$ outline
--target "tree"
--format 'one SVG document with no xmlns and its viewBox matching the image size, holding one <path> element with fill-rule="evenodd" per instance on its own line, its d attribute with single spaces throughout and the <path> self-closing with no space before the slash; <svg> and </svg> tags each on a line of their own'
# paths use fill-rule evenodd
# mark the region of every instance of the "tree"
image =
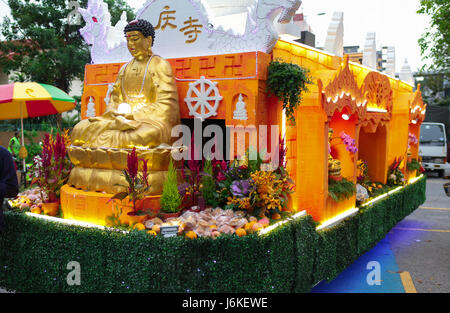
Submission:
<svg viewBox="0 0 450 313">
<path fill-rule="evenodd" d="M 425 32 L 419 40 L 422 55 L 425 60 L 429 59 L 432 63 L 427 66 L 427 70 L 432 71 L 437 71 L 443 73 L 448 77 L 450 72 L 450 53 L 449 49 L 450 43 L 450 1 L 446 0 L 420 0 L 420 8 L 416 13 L 423 14 L 428 14 L 431 18 L 431 23 L 430 28 L 426 29 Z"/>
<path fill-rule="evenodd" d="M 450 97 L 448 97 L 449 91 L 449 87 L 446 83 L 446 78 L 443 73 L 435 72 L 428 73 L 426 72 L 419 72 L 416 76 L 416 80 L 420 83 L 421 87 L 423 101 L 429 105 L 444 106 L 450 106 Z"/>
<path fill-rule="evenodd" d="M 70 83 L 77 78 L 82 80 L 85 64 L 90 62 L 89 47 L 83 40 L 78 31 L 81 25 L 69 25 L 67 17 L 72 10 L 69 6 L 67 0 L 43 0 L 39 1 L 21 0 L 8 0 L 13 20 L 5 16 L 2 25 L 2 33 L 5 39 L 0 45 L 0 65 L 5 73 L 10 74 L 14 72 L 19 73 L 16 77 L 18 81 L 36 81 L 53 85 L 69 93 Z M 104 0 L 108 5 L 111 16 L 111 21 L 114 26 L 119 20 L 122 12 L 126 10 L 128 20 L 134 19 L 134 12 L 124 0 Z M 80 7 L 87 7 L 87 0 L 79 0 Z"/>
</svg>

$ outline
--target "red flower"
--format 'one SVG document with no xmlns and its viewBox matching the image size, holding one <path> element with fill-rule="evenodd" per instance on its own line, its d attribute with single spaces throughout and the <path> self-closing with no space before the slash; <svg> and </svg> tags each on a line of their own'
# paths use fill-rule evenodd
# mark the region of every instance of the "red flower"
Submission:
<svg viewBox="0 0 450 313">
<path fill-rule="evenodd" d="M 146 186 L 148 186 L 148 178 L 149 174 L 148 171 L 148 165 L 147 160 L 141 159 L 141 160 L 143 164 L 143 168 L 142 177 Z"/>
<path fill-rule="evenodd" d="M 138 172 L 138 160 L 136 150 L 136 148 L 132 148 L 134 149 L 128 154 L 127 161 L 127 170 L 130 177 L 133 181 L 137 176 Z"/>
<path fill-rule="evenodd" d="M 221 172 L 219 172 L 217 176 L 217 181 L 221 182 L 222 181 L 226 180 L 226 179 L 225 175 Z"/>
</svg>

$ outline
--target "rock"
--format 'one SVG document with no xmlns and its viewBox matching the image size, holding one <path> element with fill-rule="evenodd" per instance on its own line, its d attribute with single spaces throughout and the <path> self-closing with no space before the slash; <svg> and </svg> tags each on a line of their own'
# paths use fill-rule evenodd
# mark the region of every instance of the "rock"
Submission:
<svg viewBox="0 0 450 313">
<path fill-rule="evenodd" d="M 264 226 L 259 223 L 255 223 L 254 225 L 253 223 L 252 230 L 256 231 L 262 228 L 264 228 L 262 227 Z"/>
<path fill-rule="evenodd" d="M 245 226 L 248 222 L 249 221 L 245 218 L 240 218 L 238 222 L 235 227 L 237 228 L 241 228 Z"/>
<path fill-rule="evenodd" d="M 257 218 L 253 216 L 250 216 L 249 221 L 250 222 L 257 222 Z"/>
<path fill-rule="evenodd" d="M 197 221 L 194 216 L 189 216 L 188 218 L 183 220 L 183 221 L 186 226 L 186 228 L 194 229 L 196 227 L 197 223 Z"/>
<path fill-rule="evenodd" d="M 213 217 L 217 217 L 223 214 L 223 210 L 220 208 L 215 208 L 217 209 L 213 209 L 215 210 L 211 212 L 213 213 L 211 213 Z"/>
<path fill-rule="evenodd" d="M 160 231 L 160 225 L 159 224 L 155 224 L 154 226 L 153 224 L 152 230 L 156 232 L 157 233 L 161 232 Z"/>
<path fill-rule="evenodd" d="M 232 219 L 227 223 L 231 226 L 235 226 L 234 227 L 238 225 L 240 221 L 240 219 L 236 217 Z M 238 226 L 237 228 L 239 228 Z"/>
<path fill-rule="evenodd" d="M 236 230 L 232 227 L 228 225 L 225 225 L 221 226 L 218 230 L 219 232 L 227 234 L 233 234 L 235 231 Z"/>
<path fill-rule="evenodd" d="M 369 195 L 366 188 L 359 184 L 357 184 L 356 189 L 356 197 L 357 201 L 363 202 L 364 201 L 369 198 Z"/>
<path fill-rule="evenodd" d="M 180 218 L 185 219 L 193 216 L 197 216 L 198 214 L 194 212 L 190 211 L 185 211 L 180 217 Z"/>
<path fill-rule="evenodd" d="M 152 228 L 154 224 L 154 222 L 150 220 L 147 220 L 145 223 L 145 227 L 148 229 L 152 229 Z"/>
<path fill-rule="evenodd" d="M 210 224 L 209 221 L 206 221 L 202 219 L 200 220 L 198 220 L 197 223 L 199 226 L 205 227 L 209 227 Z"/>
<path fill-rule="evenodd" d="M 156 217 L 150 220 L 150 221 L 154 223 L 152 224 L 154 224 L 157 225 L 155 224 L 159 225 L 163 224 L 163 222 L 160 218 Z"/>
<path fill-rule="evenodd" d="M 236 214 L 235 213 L 233 210 L 225 210 L 224 213 L 225 216 L 232 217 Z"/>
<path fill-rule="evenodd" d="M 220 236 L 222 234 L 218 231 L 213 231 L 211 234 L 211 235 L 214 239 Z"/>
<path fill-rule="evenodd" d="M 229 219 L 229 217 L 225 216 L 219 216 L 216 220 L 218 225 L 222 225 L 228 223 Z"/>
</svg>

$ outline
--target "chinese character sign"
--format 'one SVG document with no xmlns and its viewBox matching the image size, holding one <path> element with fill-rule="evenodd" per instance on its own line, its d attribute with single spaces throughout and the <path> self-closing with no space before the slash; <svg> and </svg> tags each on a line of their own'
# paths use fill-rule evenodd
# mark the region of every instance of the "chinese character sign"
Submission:
<svg viewBox="0 0 450 313">
<path fill-rule="evenodd" d="M 148 3 L 137 13 L 137 18 L 142 18 L 151 22 L 155 28 L 155 41 L 153 49 L 154 53 L 167 58 L 185 56 L 190 56 L 209 55 L 213 53 L 209 47 L 208 32 L 207 26 L 209 22 L 208 13 L 200 0 L 156 0 L 146 2 Z"/>
</svg>

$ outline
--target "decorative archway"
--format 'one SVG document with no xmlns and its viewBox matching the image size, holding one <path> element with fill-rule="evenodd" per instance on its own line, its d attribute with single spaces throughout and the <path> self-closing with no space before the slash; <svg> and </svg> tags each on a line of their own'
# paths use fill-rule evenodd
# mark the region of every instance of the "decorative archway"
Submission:
<svg viewBox="0 0 450 313">
<path fill-rule="evenodd" d="M 356 170 L 357 152 L 348 150 L 343 138 L 352 137 L 358 144 L 359 125 L 365 118 L 367 101 L 364 97 L 363 93 L 359 87 L 354 75 L 349 66 L 348 56 L 346 56 L 340 69 L 336 75 L 324 89 L 321 79 L 318 80 L 319 93 L 320 103 L 327 117 L 326 123 L 324 125 L 327 135 L 330 128 L 334 131 L 328 150 L 325 155 L 331 154 L 331 159 L 327 162 L 331 169 L 325 182 L 326 189 L 328 186 L 328 179 L 332 179 L 336 174 L 334 173 L 339 166 L 335 167 L 337 161 L 340 161 L 340 174 L 349 181 L 356 182 Z M 348 210 L 355 207 L 356 201 L 354 196 L 340 202 L 336 202 L 326 195 L 326 218 L 331 218 Z"/>
<path fill-rule="evenodd" d="M 378 126 L 381 125 L 385 126 L 391 120 L 393 103 L 393 92 L 388 78 L 385 76 L 377 72 L 370 72 L 365 78 L 361 88 L 362 93 L 367 101 L 367 113 L 361 125 L 368 132 L 375 133 Z"/>
</svg>

